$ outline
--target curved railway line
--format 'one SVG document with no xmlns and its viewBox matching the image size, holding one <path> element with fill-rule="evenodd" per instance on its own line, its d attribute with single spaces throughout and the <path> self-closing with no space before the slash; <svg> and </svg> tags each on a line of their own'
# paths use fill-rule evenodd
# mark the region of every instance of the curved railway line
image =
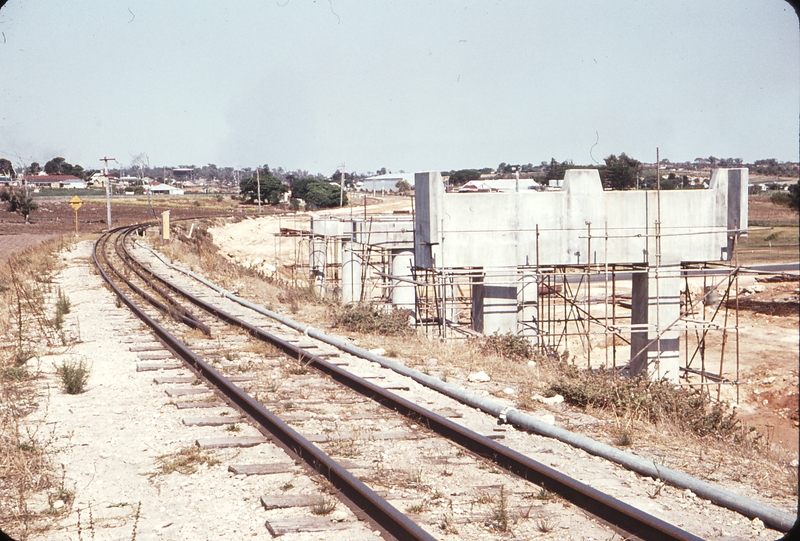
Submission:
<svg viewBox="0 0 800 541">
<path fill-rule="evenodd" d="M 252 443 L 271 441 L 296 460 L 300 460 L 330 483 L 330 489 L 360 520 L 346 525 L 353 528 L 362 521 L 370 531 L 377 530 L 387 539 L 437 539 L 438 532 L 456 529 L 472 518 L 444 512 L 434 521 L 430 509 L 441 495 L 432 492 L 421 469 L 396 468 L 392 457 L 398 454 L 423 457 L 442 474 L 472 487 L 491 474 L 492 481 L 480 489 L 496 511 L 482 525 L 502 532 L 509 530 L 508 500 L 548 500 L 554 495 L 574 510 L 575 521 L 584 537 L 662 540 L 692 540 L 701 538 L 591 487 L 496 441 L 504 433 L 487 428 L 475 431 L 456 421 L 457 410 L 433 411 L 401 395 L 409 384 L 382 373 L 369 363 L 347 368 L 347 357 L 331 347 L 255 314 L 242 314 L 242 308 L 197 285 L 170 278 L 165 270 L 158 270 L 157 260 L 133 240 L 147 225 L 113 229 L 95 242 L 94 263 L 115 294 L 149 327 L 161 343 L 197 375 L 223 402 L 189 399 L 203 391 L 196 385 L 174 388 L 174 384 L 199 383 L 192 378 L 162 376 L 159 380 L 177 397 L 189 398 L 178 404 L 189 412 L 204 411 L 209 405 L 233 407 L 265 437 Z M 309 506 L 324 500 L 278 495 L 261 499 L 265 508 Z M 186 418 L 183 422 L 235 428 L 238 417 L 224 414 L 216 419 L 207 417 Z M 552 526 L 542 519 L 518 522 L 513 530 L 523 536 L 545 531 Z M 401 498 L 384 488 L 387 478 L 404 487 Z M 237 471 L 252 472 L 269 469 L 268 465 L 241 465 Z M 280 522 L 267 520 L 267 526 L 274 535 L 279 534 Z M 231 358 L 245 359 L 246 363 L 231 363 Z"/>
</svg>

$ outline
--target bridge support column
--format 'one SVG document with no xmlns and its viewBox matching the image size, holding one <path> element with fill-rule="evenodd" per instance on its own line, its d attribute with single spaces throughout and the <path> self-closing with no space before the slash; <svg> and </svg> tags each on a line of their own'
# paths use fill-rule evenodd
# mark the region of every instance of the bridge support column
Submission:
<svg viewBox="0 0 800 541">
<path fill-rule="evenodd" d="M 630 374 L 634 376 L 645 373 L 652 379 L 666 379 L 672 382 L 678 382 L 680 364 L 679 349 L 679 331 L 668 328 L 680 318 L 680 268 L 676 266 L 643 268 L 641 272 L 634 273 L 632 279 L 631 347 Z"/>
</svg>

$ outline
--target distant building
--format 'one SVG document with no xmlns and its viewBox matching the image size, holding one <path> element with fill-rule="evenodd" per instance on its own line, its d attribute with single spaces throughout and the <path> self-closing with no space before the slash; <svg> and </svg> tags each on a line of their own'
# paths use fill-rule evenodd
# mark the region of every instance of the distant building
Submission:
<svg viewBox="0 0 800 541">
<path fill-rule="evenodd" d="M 93 174 L 91 178 L 89 179 L 88 184 L 93 186 L 105 188 L 107 182 L 112 184 L 116 182 L 118 177 L 116 174 L 108 173 L 110 174 L 106 175 L 102 172 L 98 172 Z"/>
<path fill-rule="evenodd" d="M 180 182 L 185 181 L 189 181 L 194 179 L 194 168 L 176 168 L 172 170 L 172 174 L 175 180 Z"/>
<path fill-rule="evenodd" d="M 147 192 L 152 194 L 175 195 L 184 195 L 184 190 L 175 186 L 173 186 L 155 181 L 153 181 L 150 185 L 146 187 Z"/>
<path fill-rule="evenodd" d="M 86 188 L 86 183 L 81 179 L 73 175 L 29 175 L 24 177 L 25 184 L 38 187 L 39 188 L 56 188 L 71 187 L 66 185 L 70 185 L 74 183 L 83 183 L 83 187 Z"/>
<path fill-rule="evenodd" d="M 387 173 L 389 174 L 378 175 L 366 178 L 359 188 L 360 191 L 375 192 L 398 192 L 397 184 L 400 180 L 407 182 L 413 189 L 414 185 L 414 173 Z"/>
<path fill-rule="evenodd" d="M 460 187 L 457 191 L 461 193 L 470 192 L 512 192 L 516 191 L 518 182 L 519 191 L 527 191 L 531 189 L 537 189 L 541 188 L 540 184 L 531 179 L 519 179 L 519 182 L 515 179 L 500 179 L 490 180 L 476 180 L 470 181 Z"/>
</svg>

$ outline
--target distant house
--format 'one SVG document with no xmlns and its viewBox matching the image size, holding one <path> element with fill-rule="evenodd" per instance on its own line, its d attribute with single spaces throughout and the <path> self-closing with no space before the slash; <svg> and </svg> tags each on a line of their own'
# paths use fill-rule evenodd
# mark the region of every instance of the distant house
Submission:
<svg viewBox="0 0 800 541">
<path fill-rule="evenodd" d="M 458 189 L 458 192 L 512 192 L 516 191 L 518 185 L 521 192 L 533 189 L 539 189 L 540 185 L 532 179 L 519 179 L 519 182 L 515 179 L 497 179 L 493 180 L 474 180 L 466 183 Z"/>
<path fill-rule="evenodd" d="M 87 183 L 81 179 L 77 179 L 75 180 L 67 180 L 60 182 L 60 187 L 67 189 L 87 189 Z"/>
<path fill-rule="evenodd" d="M 71 185 L 74 183 L 83 183 L 83 187 L 86 188 L 86 183 L 78 177 L 71 175 L 29 175 L 24 177 L 25 184 L 35 186 L 38 188 L 57 188 L 72 187 L 67 185 Z"/>
<path fill-rule="evenodd" d="M 184 191 L 183 189 L 156 181 L 153 181 L 150 185 L 146 187 L 147 192 L 152 194 L 175 195 L 184 195 Z"/>
<path fill-rule="evenodd" d="M 101 172 L 97 172 L 92 175 L 88 182 L 89 185 L 105 188 L 107 182 L 113 184 L 117 181 L 118 175 L 110 173 L 107 175 Z"/>
<path fill-rule="evenodd" d="M 389 173 L 365 178 L 359 189 L 360 191 L 375 192 L 395 192 L 399 191 L 396 185 L 400 180 L 407 182 L 413 189 L 414 185 L 414 173 Z"/>
</svg>

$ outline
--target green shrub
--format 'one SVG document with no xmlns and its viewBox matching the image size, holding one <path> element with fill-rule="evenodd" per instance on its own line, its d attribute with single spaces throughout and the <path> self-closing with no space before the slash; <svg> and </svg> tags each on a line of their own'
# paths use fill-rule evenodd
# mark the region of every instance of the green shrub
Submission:
<svg viewBox="0 0 800 541">
<path fill-rule="evenodd" d="M 789 207 L 792 199 L 788 192 L 782 191 L 778 191 L 770 195 L 770 201 L 775 205 Z"/>
<path fill-rule="evenodd" d="M 527 338 L 511 333 L 500 334 L 496 332 L 493 335 L 486 337 L 481 345 L 482 351 L 486 354 L 496 354 L 508 360 L 528 360 L 534 357 L 534 349 L 530 342 Z"/>
<path fill-rule="evenodd" d="M 670 421 L 700 436 L 710 435 L 724 437 L 739 433 L 740 425 L 735 412 L 728 413 L 720 403 L 712 403 L 702 391 L 676 386 L 668 381 L 651 381 L 644 377 L 623 378 L 608 370 L 579 370 L 571 364 L 562 374 L 561 378 L 549 385 L 548 392 L 563 395 L 566 402 L 577 406 L 611 410 L 617 414 L 628 415 L 655 423 Z"/>
<path fill-rule="evenodd" d="M 60 366 L 56 365 L 57 374 L 61 380 L 63 390 L 68 394 L 78 394 L 82 393 L 88 380 L 90 371 L 84 360 L 78 361 L 64 361 Z"/>
<path fill-rule="evenodd" d="M 335 318 L 335 326 L 344 328 L 351 331 L 389 336 L 403 336 L 411 334 L 414 330 L 409 325 L 409 318 L 413 313 L 409 310 L 393 310 L 387 311 L 365 304 L 360 304 L 340 311 Z"/>
</svg>

